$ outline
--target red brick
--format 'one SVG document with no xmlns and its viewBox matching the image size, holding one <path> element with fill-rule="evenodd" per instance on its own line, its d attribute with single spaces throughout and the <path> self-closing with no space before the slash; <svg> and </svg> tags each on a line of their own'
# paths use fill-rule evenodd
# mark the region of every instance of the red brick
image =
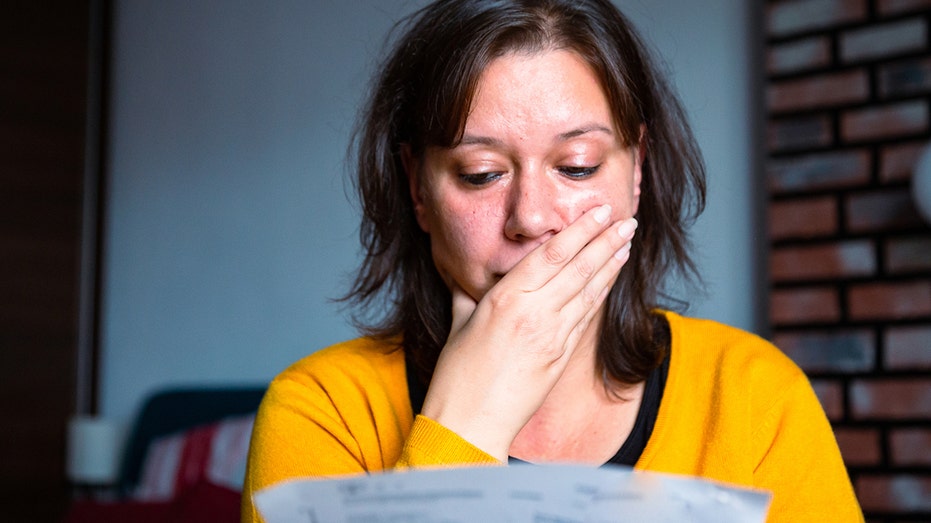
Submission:
<svg viewBox="0 0 931 523">
<path fill-rule="evenodd" d="M 826 66 L 830 63 L 831 57 L 830 40 L 826 37 L 814 37 L 770 46 L 767 53 L 767 69 L 770 74 L 781 74 L 802 71 Z"/>
<path fill-rule="evenodd" d="M 824 115 L 809 117 L 787 118 L 775 120 L 771 120 L 767 127 L 767 146 L 770 151 L 786 151 L 832 145 L 834 138 L 834 133 L 830 118 Z"/>
<path fill-rule="evenodd" d="M 849 241 L 847 242 L 798 247 L 782 247 L 773 249 L 770 258 L 770 272 L 772 280 L 778 282 L 831 278 L 836 279 L 858 276 L 872 275 L 876 271 L 875 248 L 872 241 Z"/>
<path fill-rule="evenodd" d="M 847 111 L 842 115 L 841 126 L 843 138 L 848 141 L 859 141 L 891 138 L 926 132 L 928 117 L 928 108 L 925 101 L 914 101 L 879 107 Z"/>
<path fill-rule="evenodd" d="M 893 370 L 926 370 L 931 369 L 931 325 L 926 326 L 888 327 L 884 334 L 884 361 L 886 368 Z"/>
<path fill-rule="evenodd" d="M 814 322 L 827 322 L 839 320 L 840 316 L 837 291 L 831 288 L 818 287 L 786 290 L 775 290 L 771 293 L 770 308 L 770 316 L 773 323 L 780 324 L 794 324 Z"/>
<path fill-rule="evenodd" d="M 896 14 L 926 9 L 931 8 L 931 0 L 878 0 L 878 12 L 884 15 Z"/>
<path fill-rule="evenodd" d="M 921 155 L 925 150 L 928 144 L 924 142 L 912 142 L 908 143 L 885 146 L 882 148 L 880 164 L 880 178 L 884 183 L 910 180 L 915 167 Z"/>
<path fill-rule="evenodd" d="M 848 300 L 848 310 L 851 318 L 857 320 L 870 320 L 885 319 L 890 320 L 923 317 L 931 315 L 931 281 L 919 281 L 910 282 L 890 283 L 872 283 L 853 286 L 849 289 Z"/>
<path fill-rule="evenodd" d="M 838 225 L 837 207 L 834 197 L 829 196 L 813 199 L 791 200 L 775 202 L 770 205 L 768 218 L 770 239 L 798 238 L 810 238 L 833 234 L 837 231 Z"/>
<path fill-rule="evenodd" d="M 857 232 L 875 231 L 882 230 L 886 231 L 912 227 L 919 227 L 923 225 L 922 218 L 916 209 L 910 192 L 907 188 L 850 195 L 846 200 L 847 226 L 850 231 Z"/>
<path fill-rule="evenodd" d="M 768 106 L 771 112 L 780 112 L 805 109 L 834 107 L 866 100 L 869 95 L 869 86 L 866 71 L 860 69 L 856 70 L 827 74 L 778 82 L 771 82 L 767 92 Z"/>
<path fill-rule="evenodd" d="M 841 133 L 846 141 L 859 141 L 886 138 L 891 138 L 924 132 L 928 126 L 928 106 L 923 100 L 867 109 L 862 109 L 846 112 L 841 118 Z"/>
<path fill-rule="evenodd" d="M 905 20 L 848 31 L 841 36 L 840 43 L 840 55 L 845 62 L 850 62 L 868 59 L 889 57 L 912 51 L 924 49 L 927 33 L 926 25 L 922 19 L 914 18 Z"/>
<path fill-rule="evenodd" d="M 887 242 L 885 264 L 886 270 L 891 274 L 898 274 L 914 272 L 931 272 L 931 233 L 930 235 L 892 239 Z"/>
<path fill-rule="evenodd" d="M 853 417 L 860 419 L 927 419 L 931 414 L 929 407 L 931 403 L 931 378 L 902 379 L 888 379 L 866 380 L 855 381 L 850 387 L 850 404 Z"/>
<path fill-rule="evenodd" d="M 931 429 L 921 428 L 912 428 L 910 429 L 900 429 L 892 431 L 889 436 L 890 450 L 893 464 L 900 466 L 931 466 Z"/>
<path fill-rule="evenodd" d="M 931 477 L 927 476 L 898 474 L 900 475 L 862 475 L 857 478 L 855 485 L 857 497 L 864 511 L 897 512 L 910 512 L 931 511 Z"/>
<path fill-rule="evenodd" d="M 872 370 L 876 359 L 874 337 L 872 332 L 867 330 L 845 330 L 843 331 L 822 331 L 782 332 L 775 335 L 773 342 L 778 347 L 806 372 L 863 372 Z"/>
<path fill-rule="evenodd" d="M 843 393 L 841 385 L 838 382 L 830 380 L 822 380 L 812 379 L 811 385 L 823 408 L 827 417 L 833 421 L 840 421 L 843 417 Z"/>
<path fill-rule="evenodd" d="M 843 457 L 844 461 L 847 465 L 875 465 L 880 463 L 881 459 L 881 454 L 879 434 L 877 430 L 871 429 L 861 429 L 845 428 L 835 430 L 835 436 Z"/>
<path fill-rule="evenodd" d="M 855 150 L 812 154 L 769 161 L 767 165 L 767 179 L 770 190 L 777 192 L 848 187 L 869 183 L 870 156 L 868 152 Z"/>
<path fill-rule="evenodd" d="M 808 30 L 830 27 L 863 19 L 867 16 L 866 0 L 786 0 L 770 3 L 767 7 L 766 19 L 768 33 L 773 36 L 782 36 Z"/>
<path fill-rule="evenodd" d="M 879 93 L 884 98 L 922 94 L 931 91 L 931 58 L 911 59 L 885 65 L 879 68 L 878 79 Z"/>
</svg>

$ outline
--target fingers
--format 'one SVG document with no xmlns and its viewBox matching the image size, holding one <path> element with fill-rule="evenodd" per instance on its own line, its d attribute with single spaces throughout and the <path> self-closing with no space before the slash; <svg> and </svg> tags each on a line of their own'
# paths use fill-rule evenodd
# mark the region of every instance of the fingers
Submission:
<svg viewBox="0 0 931 523">
<path fill-rule="evenodd" d="M 612 259 L 589 281 L 577 295 L 572 297 L 564 306 L 562 310 L 568 317 L 581 317 L 581 320 L 571 329 L 579 336 L 595 317 L 605 301 L 619 274 L 620 270 L 630 257 L 631 243 L 629 239 L 623 246 L 612 255 Z"/>
<path fill-rule="evenodd" d="M 552 298 L 563 307 L 577 300 L 582 307 L 590 307 L 596 302 L 603 291 L 611 286 L 621 268 L 629 257 L 631 242 L 638 224 L 636 220 L 632 218 L 613 225 L 583 248 L 552 280 L 554 292 Z"/>
<path fill-rule="evenodd" d="M 611 208 L 608 204 L 589 211 L 565 229 L 529 254 L 509 272 L 505 279 L 516 288 L 528 292 L 539 292 L 542 301 L 560 309 L 577 298 L 580 303 L 590 305 L 595 302 L 603 289 L 612 285 L 617 274 L 629 256 L 629 246 L 637 226 L 637 221 L 633 218 L 608 225 Z"/>
<path fill-rule="evenodd" d="M 611 206 L 606 204 L 588 211 L 565 229 L 545 242 L 529 254 L 509 272 L 507 278 L 519 282 L 518 286 L 525 291 L 535 291 L 544 286 L 554 277 L 591 241 L 608 227 L 611 213 Z M 577 266 L 577 270 L 586 271 L 585 267 Z M 589 272 L 594 273 L 594 265 Z"/>
<path fill-rule="evenodd" d="M 560 304 L 560 316 L 567 321 L 562 325 L 567 347 L 571 349 L 596 317 L 616 280 L 622 267 L 629 259 L 632 240 L 637 224 L 636 220 L 632 218 L 613 225 L 588 245 L 554 278 L 547 287 L 553 287 L 553 300 Z M 599 266 L 591 275 L 575 267 Z"/>
</svg>

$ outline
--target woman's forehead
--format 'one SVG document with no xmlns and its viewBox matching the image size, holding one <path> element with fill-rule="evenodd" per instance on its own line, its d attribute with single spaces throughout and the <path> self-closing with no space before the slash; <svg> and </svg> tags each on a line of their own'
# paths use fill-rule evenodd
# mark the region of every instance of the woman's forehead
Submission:
<svg viewBox="0 0 931 523">
<path fill-rule="evenodd" d="M 493 136 L 497 133 L 515 133 L 529 137 L 543 127 L 557 135 L 564 135 L 595 127 L 614 128 L 611 109 L 597 75 L 577 54 L 566 51 L 549 51 L 537 53 L 513 53 L 497 58 L 488 65 L 480 76 L 466 120 L 463 136 Z"/>
</svg>

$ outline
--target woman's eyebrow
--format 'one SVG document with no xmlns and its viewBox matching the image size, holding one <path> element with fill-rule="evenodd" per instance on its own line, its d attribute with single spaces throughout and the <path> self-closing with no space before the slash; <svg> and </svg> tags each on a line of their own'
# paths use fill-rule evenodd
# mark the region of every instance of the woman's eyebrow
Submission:
<svg viewBox="0 0 931 523">
<path fill-rule="evenodd" d="M 556 141 L 565 141 L 592 132 L 601 132 L 613 137 L 614 133 L 609 127 L 598 124 L 588 125 L 559 134 Z M 457 146 L 482 145 L 494 147 L 501 147 L 505 144 L 499 139 L 487 136 L 473 135 L 465 134 L 458 143 Z"/>
<path fill-rule="evenodd" d="M 585 126 L 563 133 L 558 136 L 558 141 L 564 141 L 592 132 L 603 132 L 613 137 L 614 132 L 609 128 L 599 124 L 593 124 Z"/>
<path fill-rule="evenodd" d="M 484 136 L 471 135 L 465 134 L 457 145 L 483 145 L 497 147 L 503 146 L 503 142 L 500 140 L 495 138 Z"/>
</svg>

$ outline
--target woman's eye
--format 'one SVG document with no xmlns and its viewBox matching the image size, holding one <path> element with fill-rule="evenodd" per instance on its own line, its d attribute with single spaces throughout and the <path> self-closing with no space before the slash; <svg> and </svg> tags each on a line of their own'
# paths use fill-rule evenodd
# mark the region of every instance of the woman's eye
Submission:
<svg viewBox="0 0 931 523">
<path fill-rule="evenodd" d="M 575 179 L 584 179 L 594 174 L 600 167 L 600 165 L 593 166 L 587 167 L 563 166 L 557 168 L 558 171 L 565 176 Z"/>
<path fill-rule="evenodd" d="M 482 186 L 494 181 L 501 177 L 503 173 L 501 172 L 482 172 L 480 173 L 463 173 L 459 174 L 459 178 L 468 185 L 477 186 Z"/>
</svg>

